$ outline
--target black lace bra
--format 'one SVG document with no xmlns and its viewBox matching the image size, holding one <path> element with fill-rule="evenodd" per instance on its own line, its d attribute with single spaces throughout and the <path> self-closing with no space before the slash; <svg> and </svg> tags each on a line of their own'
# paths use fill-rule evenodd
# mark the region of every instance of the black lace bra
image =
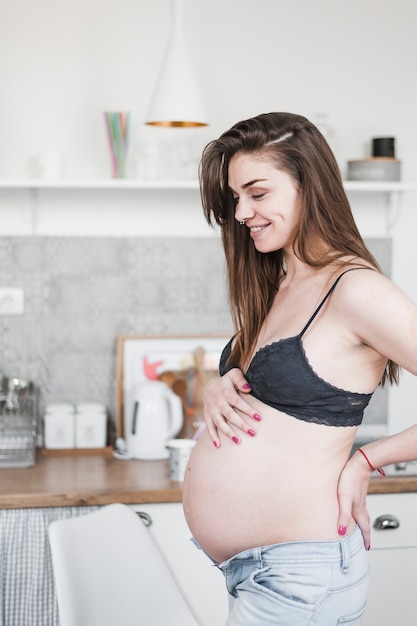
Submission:
<svg viewBox="0 0 417 626">
<path fill-rule="evenodd" d="M 344 274 L 355 269 L 373 269 L 371 268 L 351 268 L 342 273 L 333 284 L 300 333 L 293 337 L 285 338 L 262 347 L 254 356 L 245 375 L 248 382 L 251 386 L 251 394 L 264 403 L 280 411 L 299 419 L 310 422 L 332 426 L 356 426 L 361 424 L 364 411 L 373 394 L 364 394 L 347 391 L 334 386 L 319 377 L 310 366 L 302 344 L 302 337 L 313 321 L 329 297 Z M 221 356 L 219 368 L 220 376 L 236 366 L 232 364 L 225 365 L 231 352 L 233 337 L 225 347 Z"/>
</svg>

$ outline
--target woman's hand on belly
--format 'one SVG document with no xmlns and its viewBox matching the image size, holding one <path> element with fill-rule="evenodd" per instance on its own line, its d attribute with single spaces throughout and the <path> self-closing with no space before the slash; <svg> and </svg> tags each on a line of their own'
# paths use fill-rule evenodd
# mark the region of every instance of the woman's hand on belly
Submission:
<svg viewBox="0 0 417 626">
<path fill-rule="evenodd" d="M 210 438 L 217 449 L 221 444 L 220 434 L 224 435 L 238 445 L 240 441 L 239 430 L 252 437 L 256 434 L 251 424 L 246 421 L 245 416 L 259 422 L 261 417 L 239 393 L 249 394 L 251 389 L 239 368 L 234 368 L 219 378 L 212 378 L 205 387 L 203 396 L 204 404 L 204 418 Z"/>
</svg>

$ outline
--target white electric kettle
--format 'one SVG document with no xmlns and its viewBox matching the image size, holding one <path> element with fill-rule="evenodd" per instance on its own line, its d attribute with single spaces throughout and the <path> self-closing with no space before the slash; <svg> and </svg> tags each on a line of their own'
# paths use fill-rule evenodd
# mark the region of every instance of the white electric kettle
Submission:
<svg viewBox="0 0 417 626">
<path fill-rule="evenodd" d="M 165 382 L 152 380 L 141 382 L 135 387 L 131 407 L 125 413 L 125 437 L 128 456 L 132 458 L 153 460 L 168 458 L 169 452 L 166 447 L 167 441 L 176 436 L 183 426 L 183 412 L 181 398 L 171 390 Z"/>
</svg>

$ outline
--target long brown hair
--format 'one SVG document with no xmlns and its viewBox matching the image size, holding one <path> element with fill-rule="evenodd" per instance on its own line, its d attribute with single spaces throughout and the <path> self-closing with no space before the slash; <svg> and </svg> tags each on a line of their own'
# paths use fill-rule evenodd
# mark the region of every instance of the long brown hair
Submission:
<svg viewBox="0 0 417 626">
<path fill-rule="evenodd" d="M 294 251 L 300 260 L 311 266 L 322 267 L 332 263 L 344 266 L 352 263 L 369 265 L 380 272 L 379 265 L 366 246 L 356 226 L 344 188 L 337 163 L 331 150 L 323 136 L 315 126 L 304 117 L 289 113 L 267 113 L 238 123 L 206 146 L 203 152 L 199 172 L 202 203 L 205 216 L 210 225 L 220 225 L 227 266 L 230 304 L 236 335 L 230 361 L 241 366 L 248 361 L 254 349 L 263 322 L 272 304 L 285 269 L 282 250 L 266 253 L 258 253 L 250 238 L 248 229 L 240 227 L 235 218 L 235 205 L 228 183 L 228 169 L 231 158 L 238 153 L 250 154 L 267 160 L 290 175 L 301 193 L 301 218 L 298 233 L 294 243 Z M 398 382 L 398 366 L 389 360 L 381 382 Z"/>
</svg>

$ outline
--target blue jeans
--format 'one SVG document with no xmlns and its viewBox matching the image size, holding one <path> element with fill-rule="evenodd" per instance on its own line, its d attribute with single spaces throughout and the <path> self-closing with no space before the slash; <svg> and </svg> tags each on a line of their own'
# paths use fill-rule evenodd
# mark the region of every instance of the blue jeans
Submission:
<svg viewBox="0 0 417 626">
<path fill-rule="evenodd" d="M 366 607 L 368 584 L 368 560 L 361 533 L 358 526 L 349 536 L 329 541 L 305 541 L 284 543 L 247 550 L 217 565 L 223 572 L 230 597 L 230 611 L 226 626 L 258 626 L 275 624 L 281 626 L 335 626 L 343 624 L 358 625 Z"/>
</svg>

